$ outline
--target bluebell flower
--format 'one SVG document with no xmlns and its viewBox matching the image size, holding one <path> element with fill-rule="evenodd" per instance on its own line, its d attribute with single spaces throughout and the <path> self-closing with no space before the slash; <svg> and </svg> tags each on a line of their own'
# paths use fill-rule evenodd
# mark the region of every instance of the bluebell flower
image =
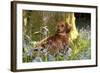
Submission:
<svg viewBox="0 0 100 73">
<path fill-rule="evenodd" d="M 34 62 L 42 62 L 42 61 L 41 57 L 36 57 L 31 61 Z"/>
</svg>

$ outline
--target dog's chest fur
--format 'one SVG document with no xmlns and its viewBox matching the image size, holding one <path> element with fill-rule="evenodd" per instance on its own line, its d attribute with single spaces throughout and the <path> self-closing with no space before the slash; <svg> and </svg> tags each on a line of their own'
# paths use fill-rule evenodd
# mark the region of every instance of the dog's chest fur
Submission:
<svg viewBox="0 0 100 73">
<path fill-rule="evenodd" d="M 66 35 L 62 35 L 56 34 L 53 36 L 49 37 L 47 41 L 49 42 L 47 42 L 49 46 L 49 52 L 54 53 L 58 53 L 60 49 L 64 49 L 64 46 L 67 45 L 68 45 L 68 36 Z"/>
</svg>

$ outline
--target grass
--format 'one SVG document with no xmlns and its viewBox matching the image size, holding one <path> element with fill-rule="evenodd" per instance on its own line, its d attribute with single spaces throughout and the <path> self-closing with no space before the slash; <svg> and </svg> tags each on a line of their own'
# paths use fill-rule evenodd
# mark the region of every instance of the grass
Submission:
<svg viewBox="0 0 100 73">
<path fill-rule="evenodd" d="M 72 52 L 70 56 L 69 55 L 68 60 L 78 60 L 82 59 L 81 56 L 85 54 L 86 50 L 87 52 L 90 48 L 90 44 L 91 46 L 90 41 L 90 40 L 80 38 L 79 36 L 78 38 L 71 43 Z M 85 57 L 87 55 L 83 56 Z M 89 59 L 88 57 L 87 59 Z M 85 58 L 83 58 L 83 59 L 84 59 Z"/>
</svg>

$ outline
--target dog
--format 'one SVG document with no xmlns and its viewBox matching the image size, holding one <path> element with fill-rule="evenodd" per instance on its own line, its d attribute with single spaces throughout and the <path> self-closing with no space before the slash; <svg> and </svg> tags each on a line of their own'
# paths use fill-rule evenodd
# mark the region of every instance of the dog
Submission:
<svg viewBox="0 0 100 73">
<path fill-rule="evenodd" d="M 71 25 L 70 25 L 67 23 L 63 21 L 61 21 L 57 23 L 56 29 L 56 33 L 52 36 L 48 37 L 49 38 L 45 41 L 47 41 L 46 46 L 47 50 L 48 48 L 48 53 L 53 54 L 51 55 L 56 55 L 62 52 L 63 54 L 65 50 L 67 51 L 67 49 L 64 48 L 68 48 L 69 44 L 69 34 L 72 28 Z M 44 45 L 41 46 L 46 47 Z"/>
</svg>

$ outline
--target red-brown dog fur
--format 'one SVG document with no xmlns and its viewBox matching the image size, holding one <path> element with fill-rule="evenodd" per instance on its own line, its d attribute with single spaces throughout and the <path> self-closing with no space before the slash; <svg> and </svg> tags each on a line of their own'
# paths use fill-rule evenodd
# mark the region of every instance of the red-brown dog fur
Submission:
<svg viewBox="0 0 100 73">
<path fill-rule="evenodd" d="M 64 46 L 69 45 L 69 33 L 71 30 L 71 26 L 67 23 L 63 21 L 59 21 L 61 22 L 58 22 L 56 29 L 57 28 L 56 34 L 55 32 L 55 35 L 52 36 L 47 39 L 47 43 L 48 51 L 50 54 L 58 54 L 61 49 L 64 49 Z"/>
</svg>

